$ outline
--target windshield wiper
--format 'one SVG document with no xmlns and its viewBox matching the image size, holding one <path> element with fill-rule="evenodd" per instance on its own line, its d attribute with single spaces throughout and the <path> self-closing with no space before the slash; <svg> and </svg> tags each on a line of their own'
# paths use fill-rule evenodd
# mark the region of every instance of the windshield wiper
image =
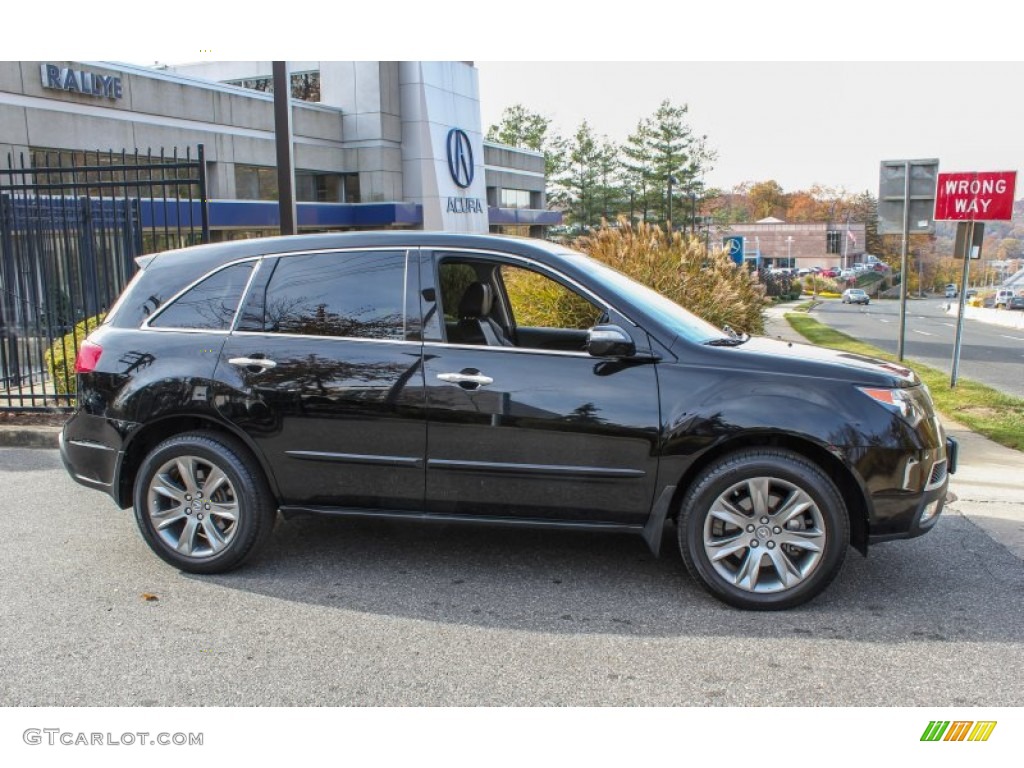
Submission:
<svg viewBox="0 0 1024 768">
<path fill-rule="evenodd" d="M 744 337 L 722 338 L 712 339 L 704 342 L 705 345 L 714 346 L 726 346 L 731 347 L 738 346 L 746 342 L 749 338 L 749 336 Z"/>
<path fill-rule="evenodd" d="M 739 334 L 728 325 L 724 325 L 722 331 L 726 334 L 728 338 L 717 339 L 713 339 L 705 342 L 706 345 L 717 346 L 738 346 L 750 339 L 750 335 L 746 333 Z"/>
</svg>

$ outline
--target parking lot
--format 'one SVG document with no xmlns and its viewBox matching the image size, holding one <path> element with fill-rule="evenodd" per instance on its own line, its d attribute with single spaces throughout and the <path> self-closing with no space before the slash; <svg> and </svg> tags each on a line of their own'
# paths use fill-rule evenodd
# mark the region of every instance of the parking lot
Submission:
<svg viewBox="0 0 1024 768">
<path fill-rule="evenodd" d="M 53 450 L 0 449 L 0 469 L 7 512 L 6 535 L 0 539 L 0 665 L 0 703 L 6 706 L 140 705 L 807 705 L 1016 706 L 1022 699 L 1024 684 L 1017 670 L 1024 645 L 1024 570 L 1019 559 L 969 520 L 950 510 L 934 532 L 920 539 L 876 547 L 867 560 L 850 551 L 845 570 L 823 596 L 802 609 L 774 614 L 745 613 L 725 607 L 706 595 L 687 575 L 672 542 L 666 540 L 662 559 L 654 559 L 637 537 L 561 532 L 499 531 L 453 526 L 303 518 L 280 524 L 265 554 L 235 573 L 213 577 L 184 576 L 153 556 L 138 535 L 131 514 L 70 480 Z"/>
</svg>

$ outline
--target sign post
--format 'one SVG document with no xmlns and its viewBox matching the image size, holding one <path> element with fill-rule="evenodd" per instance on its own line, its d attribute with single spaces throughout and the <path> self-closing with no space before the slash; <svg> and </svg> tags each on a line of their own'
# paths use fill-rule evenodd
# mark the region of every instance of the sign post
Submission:
<svg viewBox="0 0 1024 768">
<path fill-rule="evenodd" d="M 902 234 L 900 284 L 900 317 L 898 333 L 898 360 L 903 361 L 905 344 L 909 238 L 912 233 L 932 234 L 935 230 L 932 215 L 939 161 L 934 159 L 882 161 L 880 169 L 880 187 L 878 211 L 879 234 Z"/>
<path fill-rule="evenodd" d="M 951 370 L 950 388 L 955 388 L 957 383 L 970 265 L 971 260 L 980 259 L 984 227 L 980 221 L 1008 220 L 1012 218 L 1016 172 L 975 172 L 939 174 L 935 204 L 935 220 L 959 221 L 953 256 L 964 259 L 959 296 L 959 308 Z"/>
</svg>

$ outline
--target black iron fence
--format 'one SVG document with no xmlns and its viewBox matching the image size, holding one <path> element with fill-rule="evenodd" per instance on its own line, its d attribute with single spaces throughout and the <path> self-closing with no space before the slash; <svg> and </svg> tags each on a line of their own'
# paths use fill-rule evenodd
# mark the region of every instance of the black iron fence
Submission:
<svg viewBox="0 0 1024 768">
<path fill-rule="evenodd" d="M 199 144 L 197 155 L 172 153 L 76 152 L 61 150 L 32 150 L 28 156 L 7 156 L 7 168 L 0 168 L 0 410 L 69 408 L 74 402 L 73 358 L 87 331 L 110 306 L 136 270 L 135 257 L 144 254 L 209 241 L 204 150 Z"/>
</svg>

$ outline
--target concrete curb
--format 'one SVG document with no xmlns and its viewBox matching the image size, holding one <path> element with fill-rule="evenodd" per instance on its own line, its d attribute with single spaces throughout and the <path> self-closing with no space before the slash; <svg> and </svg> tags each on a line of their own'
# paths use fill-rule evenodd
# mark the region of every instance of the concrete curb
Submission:
<svg viewBox="0 0 1024 768">
<path fill-rule="evenodd" d="M 61 431 L 60 427 L 40 425 L 32 426 L 18 426 L 2 425 L 0 429 L 0 447 L 43 448 L 58 449 L 58 439 Z"/>
</svg>

